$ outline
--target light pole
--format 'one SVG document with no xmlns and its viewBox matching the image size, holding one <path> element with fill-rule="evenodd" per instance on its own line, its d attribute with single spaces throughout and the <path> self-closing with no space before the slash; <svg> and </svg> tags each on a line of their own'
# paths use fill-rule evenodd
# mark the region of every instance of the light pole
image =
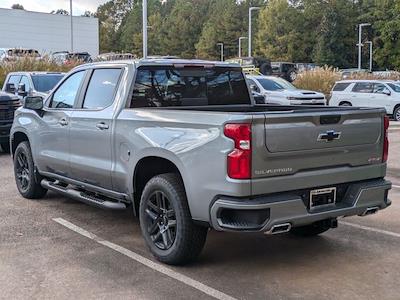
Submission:
<svg viewBox="0 0 400 300">
<path fill-rule="evenodd" d="M 217 43 L 217 45 L 221 47 L 221 56 L 220 60 L 223 61 L 224 61 L 224 44 L 222 43 Z"/>
<path fill-rule="evenodd" d="M 75 52 L 74 51 L 73 36 L 73 23 L 72 6 L 72 0 L 70 0 L 70 26 L 71 42 L 71 53 Z"/>
<path fill-rule="evenodd" d="M 259 7 L 250 7 L 249 10 L 249 21 L 248 38 L 248 56 L 251 57 L 252 51 L 252 21 L 251 19 L 252 15 L 252 11 L 258 10 L 261 8 Z"/>
<path fill-rule="evenodd" d="M 369 44 L 369 71 L 372 72 L 373 62 L 373 45 L 372 41 L 366 41 L 365 43 Z"/>
<path fill-rule="evenodd" d="M 143 37 L 142 35 L 143 41 L 143 58 L 146 59 L 147 57 L 148 52 L 147 47 L 147 0 L 143 0 L 142 5 L 142 11 L 143 11 L 142 15 L 143 21 L 142 20 L 143 32 Z"/>
<path fill-rule="evenodd" d="M 358 69 L 360 72 L 362 65 L 362 32 L 362 28 L 367 26 L 371 26 L 371 24 L 369 23 L 362 23 L 358 25 L 359 27 L 359 32 L 358 45 L 357 43 L 358 49 Z"/>
<path fill-rule="evenodd" d="M 245 39 L 247 39 L 247 37 L 239 37 L 239 43 L 238 48 L 239 48 L 238 52 L 238 56 L 239 58 L 242 57 L 241 52 L 241 47 L 242 49 L 241 45 L 241 41 Z"/>
</svg>

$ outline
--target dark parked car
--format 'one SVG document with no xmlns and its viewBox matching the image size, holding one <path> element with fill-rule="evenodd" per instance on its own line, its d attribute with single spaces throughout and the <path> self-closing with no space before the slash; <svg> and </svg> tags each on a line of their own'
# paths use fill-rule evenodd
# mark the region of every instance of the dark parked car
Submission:
<svg viewBox="0 0 400 300">
<path fill-rule="evenodd" d="M 40 96 L 45 97 L 50 90 L 64 77 L 64 73 L 54 72 L 10 72 L 7 76 L 3 86 L 3 91 L 19 96 L 21 99 L 29 94 L 33 96 Z"/>
<path fill-rule="evenodd" d="M 253 73 L 253 72 L 255 68 L 258 74 L 258 72 L 265 75 L 270 75 L 272 71 L 271 64 L 270 60 L 260 57 L 243 57 L 239 58 L 228 60 L 229 61 L 238 63 L 241 65 L 245 72 L 249 73 Z"/>
<path fill-rule="evenodd" d="M 9 142 L 10 131 L 13 121 L 14 117 L 14 113 L 17 108 L 20 107 L 20 101 L 18 97 L 12 94 L 7 93 L 0 91 L 0 145 L 3 151 L 8 152 L 10 151 Z"/>
<path fill-rule="evenodd" d="M 272 73 L 271 75 L 277 76 L 285 79 L 290 82 L 292 82 L 296 79 L 297 75 L 297 68 L 295 63 L 285 62 L 272 62 L 271 65 L 272 69 Z"/>
<path fill-rule="evenodd" d="M 89 53 L 87 52 L 75 52 L 73 53 L 69 53 L 67 57 L 67 63 L 70 61 L 79 60 L 84 62 L 85 63 L 93 62 L 92 61 L 92 59 Z"/>
</svg>

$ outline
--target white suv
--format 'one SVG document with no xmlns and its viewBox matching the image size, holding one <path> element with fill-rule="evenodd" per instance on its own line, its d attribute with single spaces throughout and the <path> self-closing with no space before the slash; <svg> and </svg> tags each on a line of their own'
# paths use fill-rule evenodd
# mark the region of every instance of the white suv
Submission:
<svg viewBox="0 0 400 300">
<path fill-rule="evenodd" d="M 375 107 L 382 107 L 386 109 L 388 115 L 392 115 L 396 121 L 400 121 L 400 85 L 398 82 L 387 80 L 345 80 L 341 81 L 338 81 L 333 88 L 331 94 L 331 98 L 329 102 L 329 106 L 352 106 Z"/>
<path fill-rule="evenodd" d="M 323 93 L 298 89 L 290 83 L 282 78 L 270 76 L 261 76 L 246 75 L 247 81 L 251 90 L 260 94 L 264 97 L 266 104 L 287 105 L 326 105 L 326 99 Z"/>
</svg>

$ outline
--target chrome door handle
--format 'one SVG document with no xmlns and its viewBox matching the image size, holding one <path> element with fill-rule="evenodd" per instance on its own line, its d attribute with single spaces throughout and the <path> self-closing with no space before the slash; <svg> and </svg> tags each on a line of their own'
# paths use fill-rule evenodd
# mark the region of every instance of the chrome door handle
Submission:
<svg viewBox="0 0 400 300">
<path fill-rule="evenodd" d="M 62 126 L 64 126 L 68 125 L 68 122 L 66 118 L 61 118 L 63 119 L 60 119 L 58 123 Z"/>
<path fill-rule="evenodd" d="M 99 122 L 96 126 L 97 128 L 101 130 L 105 130 L 109 129 L 109 125 L 105 124 L 107 123 L 102 122 L 100 124 Z"/>
</svg>

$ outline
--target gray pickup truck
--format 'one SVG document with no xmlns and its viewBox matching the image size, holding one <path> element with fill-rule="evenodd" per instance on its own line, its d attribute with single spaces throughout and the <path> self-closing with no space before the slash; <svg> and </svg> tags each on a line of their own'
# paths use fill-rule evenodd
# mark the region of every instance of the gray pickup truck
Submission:
<svg viewBox="0 0 400 300">
<path fill-rule="evenodd" d="M 209 228 L 221 231 L 258 232 L 273 234 L 289 232 L 299 236 L 316 235 L 335 227 L 339 217 L 371 214 L 389 206 L 388 191 L 392 184 L 385 180 L 388 145 L 387 132 L 389 124 L 383 109 L 345 107 L 284 106 L 255 105 L 240 66 L 233 64 L 192 60 L 148 60 L 92 63 L 77 67 L 67 74 L 44 101 L 39 97 L 27 97 L 24 106 L 17 110 L 11 133 L 11 146 L 17 187 L 22 196 L 30 199 L 43 197 L 49 189 L 98 207 L 113 209 L 132 209 L 139 217 L 143 237 L 154 256 L 161 261 L 170 264 L 183 264 L 196 258 L 203 248 Z"/>
</svg>

